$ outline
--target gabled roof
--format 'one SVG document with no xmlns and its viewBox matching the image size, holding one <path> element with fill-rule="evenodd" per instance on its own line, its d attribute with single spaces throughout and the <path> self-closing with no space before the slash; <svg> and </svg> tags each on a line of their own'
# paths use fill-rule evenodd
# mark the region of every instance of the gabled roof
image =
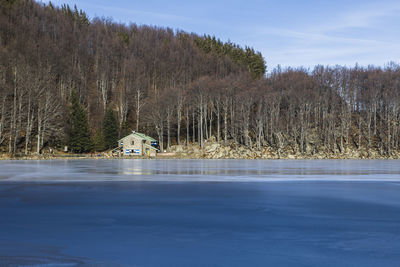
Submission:
<svg viewBox="0 0 400 267">
<path fill-rule="evenodd" d="M 142 139 L 144 139 L 151 142 L 156 142 L 158 141 L 153 138 L 144 134 L 136 132 L 134 132 L 133 135 L 138 137 Z"/>
<path fill-rule="evenodd" d="M 135 132 L 131 133 L 131 134 L 120 139 L 119 142 L 124 139 L 130 136 L 133 136 L 142 140 L 146 140 L 152 142 L 157 142 L 157 140 L 153 138 L 142 133 Z"/>
</svg>

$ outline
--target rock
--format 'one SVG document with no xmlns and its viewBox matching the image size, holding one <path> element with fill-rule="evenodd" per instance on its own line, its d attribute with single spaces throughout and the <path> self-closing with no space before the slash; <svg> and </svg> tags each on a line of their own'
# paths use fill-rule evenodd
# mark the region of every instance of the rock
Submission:
<svg viewBox="0 0 400 267">
<path fill-rule="evenodd" d="M 215 153 L 213 158 L 220 159 L 220 158 L 224 158 L 224 153 L 221 151 L 217 152 L 216 155 Z"/>
<path fill-rule="evenodd" d="M 394 151 L 389 157 L 383 150 L 375 149 L 361 149 L 359 150 L 353 147 L 343 148 L 342 151 L 337 150 L 335 154 L 334 151 L 328 151 L 328 148 L 315 143 L 314 147 L 310 147 L 307 154 L 300 154 L 294 145 L 287 145 L 280 148 L 280 156 L 276 147 L 264 146 L 258 149 L 254 146 L 253 148 L 239 144 L 234 143 L 233 141 L 217 143 L 212 136 L 204 144 L 204 148 L 200 149 L 199 145 L 195 144 L 183 145 L 177 145 L 171 146 L 168 152 L 175 152 L 175 157 L 186 158 L 229 159 L 275 159 L 279 158 L 294 159 L 302 159 L 306 158 L 313 159 L 324 159 L 329 158 L 333 159 L 364 158 L 400 158 L 400 153 Z"/>
<path fill-rule="evenodd" d="M 207 141 L 213 143 L 217 142 L 216 141 L 216 140 L 215 136 L 211 136 Z"/>
<path fill-rule="evenodd" d="M 179 153 L 182 152 L 183 152 L 183 148 L 182 145 L 177 145 L 174 147 L 174 151 Z"/>
<path fill-rule="evenodd" d="M 216 143 L 212 143 L 214 144 L 210 144 L 206 146 L 205 145 L 205 150 L 207 153 L 214 152 L 220 147 L 220 145 Z"/>
</svg>

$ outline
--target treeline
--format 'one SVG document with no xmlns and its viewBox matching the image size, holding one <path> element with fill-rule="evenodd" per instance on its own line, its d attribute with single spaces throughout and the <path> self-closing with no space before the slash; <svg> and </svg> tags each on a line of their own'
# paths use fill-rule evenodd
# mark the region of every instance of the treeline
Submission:
<svg viewBox="0 0 400 267">
<path fill-rule="evenodd" d="M 220 40 L 215 38 L 215 36 L 206 35 L 202 37 L 195 37 L 195 42 L 197 46 L 201 48 L 204 52 L 209 53 L 213 53 L 220 56 L 227 56 L 233 60 L 236 63 L 246 66 L 249 72 L 253 78 L 259 78 L 263 77 L 266 71 L 266 66 L 262 54 L 249 47 L 242 48 L 238 45 L 230 42 L 225 43 Z"/>
<path fill-rule="evenodd" d="M 167 148 L 171 143 L 170 134 L 178 138 L 175 142 L 180 143 L 181 121 L 185 122 L 185 139 L 202 144 L 213 135 L 220 142 L 231 142 L 240 143 L 255 149 L 267 146 L 273 147 L 279 154 L 283 148 L 291 152 L 309 155 L 323 152 L 329 154 L 344 154 L 349 151 L 362 150 L 368 153 L 374 151 L 383 156 L 389 156 L 395 151 L 399 151 L 400 117 L 400 66 L 391 62 L 385 68 L 369 67 L 365 68 L 357 66 L 352 68 L 338 66 L 334 67 L 317 66 L 311 71 L 303 69 L 274 69 L 266 79 L 254 80 L 246 76 L 228 76 L 222 79 L 215 79 L 204 77 L 191 84 L 189 88 L 182 92 L 178 89 L 172 99 L 166 101 L 167 96 L 160 97 L 160 102 L 152 112 L 158 112 L 159 129 L 167 129 Z M 164 136 L 165 132 L 160 132 L 158 136 Z"/>
<path fill-rule="evenodd" d="M 42 148 L 49 145 L 60 146 L 68 143 L 71 127 L 70 116 L 72 91 L 76 90 L 80 102 L 86 110 L 92 137 L 101 136 L 106 110 L 113 109 L 118 122 L 119 136 L 132 129 L 151 132 L 154 126 L 149 118 L 150 102 L 165 88 L 186 87 L 194 81 L 206 75 L 217 79 L 228 75 L 249 72 L 248 62 L 234 61 L 227 55 L 220 55 L 215 52 L 205 52 L 198 46 L 196 40 L 203 38 L 194 34 L 157 27 L 118 24 L 106 19 L 96 18 L 89 20 L 84 11 L 64 5 L 60 9 L 50 4 L 46 5 L 27 0 L 1 0 L 0 21 L 0 112 L 0 149 L 13 154 L 21 151 L 28 153 L 35 151 L 39 153 Z"/>
<path fill-rule="evenodd" d="M 108 20 L 96 18 L 89 20 L 83 11 L 65 6 L 61 8 L 20 0 L 2 0 L 0 23 L 0 68 L 0 150 L 11 153 L 39 153 L 44 147 L 68 145 L 77 152 L 106 149 L 112 146 L 113 140 L 134 130 L 157 137 L 162 151 L 174 144 L 199 143 L 201 147 L 206 140 L 215 137 L 218 142 L 240 143 L 256 150 L 266 146 L 273 147 L 279 153 L 284 149 L 308 155 L 322 152 L 330 154 L 345 153 L 350 150 L 374 151 L 386 157 L 399 150 L 400 118 L 400 66 L 392 62 L 383 68 L 375 67 L 332 67 L 316 66 L 313 70 L 277 68 L 265 76 L 266 67 L 262 55 L 250 48 L 242 48 L 229 42 L 223 43 L 215 38 L 155 27 L 117 24 Z M 79 135 L 85 136 L 83 143 L 73 138 Z"/>
</svg>

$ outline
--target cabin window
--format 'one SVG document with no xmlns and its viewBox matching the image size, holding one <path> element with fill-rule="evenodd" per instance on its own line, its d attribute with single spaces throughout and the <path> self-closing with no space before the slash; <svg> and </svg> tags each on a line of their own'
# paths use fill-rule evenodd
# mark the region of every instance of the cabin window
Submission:
<svg viewBox="0 0 400 267">
<path fill-rule="evenodd" d="M 132 147 L 134 144 L 134 140 L 132 140 L 131 143 Z"/>
</svg>

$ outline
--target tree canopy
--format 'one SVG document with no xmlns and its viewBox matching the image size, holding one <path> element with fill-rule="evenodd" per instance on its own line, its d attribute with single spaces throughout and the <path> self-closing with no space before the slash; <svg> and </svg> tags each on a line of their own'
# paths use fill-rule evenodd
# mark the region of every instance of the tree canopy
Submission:
<svg viewBox="0 0 400 267">
<path fill-rule="evenodd" d="M 266 69 L 265 61 L 261 53 L 254 51 L 254 49 L 249 47 L 241 48 L 240 46 L 230 42 L 225 43 L 215 37 L 215 36 L 206 35 L 202 37 L 195 37 L 195 44 L 199 47 L 205 52 L 209 54 L 215 54 L 218 56 L 227 56 L 231 59 L 236 63 L 244 66 L 255 80 L 262 77 L 265 75 Z"/>
</svg>

